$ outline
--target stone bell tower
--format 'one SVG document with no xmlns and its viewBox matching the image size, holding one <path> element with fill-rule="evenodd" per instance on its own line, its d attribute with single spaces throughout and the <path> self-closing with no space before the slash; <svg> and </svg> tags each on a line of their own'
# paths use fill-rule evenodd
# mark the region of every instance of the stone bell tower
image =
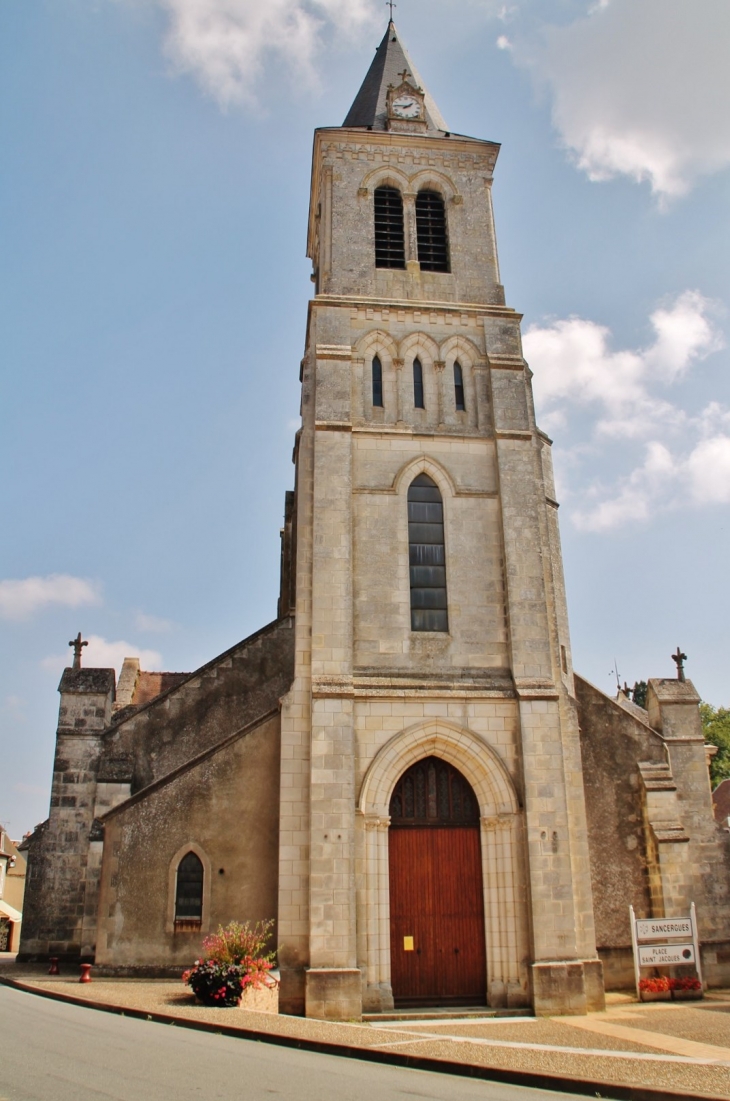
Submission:
<svg viewBox="0 0 730 1101">
<path fill-rule="evenodd" d="M 596 953 L 582 773 L 550 444 L 535 422 L 529 370 L 522 356 L 519 314 L 506 306 L 498 266 L 490 189 L 499 145 L 450 132 L 391 23 L 344 124 L 315 133 L 308 245 L 317 290 L 310 305 L 302 376 L 302 425 L 296 448 L 296 672 L 282 709 L 279 929 L 283 1011 L 342 1019 L 410 1002 L 471 997 L 494 1006 L 534 1005 L 536 1013 L 583 1012 L 603 1005 L 602 970 Z M 413 901 L 393 841 L 397 826 L 411 821 L 412 866 L 420 869 L 423 899 Z M 445 989 L 440 983 L 456 958 L 481 960 L 478 990 Z M 459 835 L 449 824 L 475 830 L 472 864 L 428 854 Z M 423 763 L 424 801 L 407 810 L 406 778 Z M 472 933 L 444 941 L 446 927 L 457 929 L 469 894 Z M 426 926 L 422 921 L 452 891 L 449 914 Z"/>
</svg>

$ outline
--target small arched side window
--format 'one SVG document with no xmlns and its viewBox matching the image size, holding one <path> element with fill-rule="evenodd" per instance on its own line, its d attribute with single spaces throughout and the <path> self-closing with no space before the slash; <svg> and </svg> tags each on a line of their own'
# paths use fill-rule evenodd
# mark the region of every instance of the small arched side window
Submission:
<svg viewBox="0 0 730 1101">
<path fill-rule="evenodd" d="M 372 363 L 372 403 L 374 407 L 383 407 L 383 380 L 382 363 L 378 356 L 374 356 Z"/>
<path fill-rule="evenodd" d="M 445 557 L 443 507 L 441 495 L 437 486 L 427 474 L 419 474 L 411 484 L 408 493 L 408 513 L 411 613 L 411 630 L 416 631 L 431 631 L 448 632 L 448 620 Z"/>
<path fill-rule="evenodd" d="M 192 922 L 202 922 L 204 869 L 202 862 L 194 852 L 190 851 L 180 861 L 177 868 L 175 902 L 175 921 Z"/>
<path fill-rule="evenodd" d="M 375 262 L 377 268 L 406 269 L 403 203 L 400 191 L 390 186 L 382 186 L 375 189 L 374 196 L 375 248 Z"/>
<path fill-rule="evenodd" d="M 425 408 L 424 400 L 423 371 L 422 365 L 420 359 L 416 358 L 413 363 L 413 377 L 414 399 L 414 407 L 421 409 Z"/>
<path fill-rule="evenodd" d="M 466 411 L 462 368 L 457 360 L 454 364 L 454 376 L 455 406 L 457 411 Z"/>
<path fill-rule="evenodd" d="M 445 205 L 442 196 L 436 191 L 424 190 L 419 192 L 416 198 L 416 213 L 418 256 L 421 268 L 423 271 L 450 272 Z"/>
</svg>

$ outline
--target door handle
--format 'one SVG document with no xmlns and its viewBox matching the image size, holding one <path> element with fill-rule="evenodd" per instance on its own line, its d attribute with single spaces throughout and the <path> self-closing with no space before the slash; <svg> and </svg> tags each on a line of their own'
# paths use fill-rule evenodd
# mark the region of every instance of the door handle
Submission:
<svg viewBox="0 0 730 1101">
<path fill-rule="evenodd" d="M 454 949 L 454 954 L 458 955 L 459 953 L 459 949 L 460 948 L 456 947 Z"/>
</svg>

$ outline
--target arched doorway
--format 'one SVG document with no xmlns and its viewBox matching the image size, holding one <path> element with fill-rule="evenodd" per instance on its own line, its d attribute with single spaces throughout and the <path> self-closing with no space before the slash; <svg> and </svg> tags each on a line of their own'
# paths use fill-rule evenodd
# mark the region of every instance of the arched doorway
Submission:
<svg viewBox="0 0 730 1101">
<path fill-rule="evenodd" d="M 393 995 L 396 1005 L 459 1004 L 486 1004 L 486 960 L 479 808 L 473 789 L 459 771 L 440 758 L 431 756 L 414 763 L 399 779 L 391 796 L 389 842 L 391 971 Z"/>
</svg>

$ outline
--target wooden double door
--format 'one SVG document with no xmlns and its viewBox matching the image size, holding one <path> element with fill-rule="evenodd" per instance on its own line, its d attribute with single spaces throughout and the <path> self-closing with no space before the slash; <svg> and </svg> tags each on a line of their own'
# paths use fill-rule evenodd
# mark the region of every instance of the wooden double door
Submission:
<svg viewBox="0 0 730 1101">
<path fill-rule="evenodd" d="M 391 981 L 396 1005 L 484 1005 L 486 1001 L 486 961 L 483 889 L 478 808 L 473 792 L 461 774 L 439 758 L 428 758 L 409 769 L 399 782 L 391 802 L 391 828 L 389 832 L 391 952 Z"/>
</svg>

